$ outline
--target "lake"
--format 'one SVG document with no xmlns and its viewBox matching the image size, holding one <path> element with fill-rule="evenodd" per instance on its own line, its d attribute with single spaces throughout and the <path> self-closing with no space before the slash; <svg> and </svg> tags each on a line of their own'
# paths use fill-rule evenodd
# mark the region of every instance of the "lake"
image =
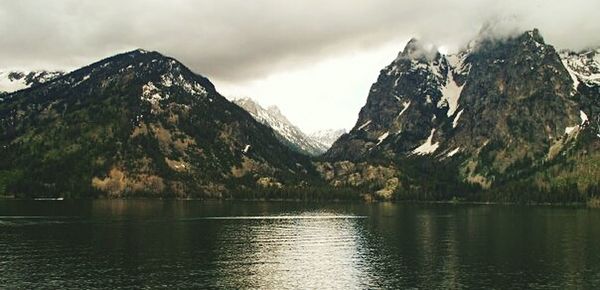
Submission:
<svg viewBox="0 0 600 290">
<path fill-rule="evenodd" d="M 315 289 L 414 288 L 592 288 L 600 288 L 600 211 L 585 208 L 456 204 L 329 203 L 148 200 L 40 201 L 0 200 L 0 288 L 49 288 L 54 289 L 77 288 L 257 288 L 280 289 L 309 288 Z"/>
</svg>

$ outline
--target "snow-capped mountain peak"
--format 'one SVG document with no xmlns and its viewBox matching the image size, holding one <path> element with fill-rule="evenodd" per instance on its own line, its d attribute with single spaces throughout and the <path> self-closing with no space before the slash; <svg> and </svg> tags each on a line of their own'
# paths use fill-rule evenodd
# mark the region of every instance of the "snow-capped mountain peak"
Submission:
<svg viewBox="0 0 600 290">
<path fill-rule="evenodd" d="M 0 70 L 0 92 L 11 93 L 20 90 L 28 88 L 32 86 L 45 83 L 51 80 L 61 76 L 65 73 L 61 71 L 53 71 L 39 70 L 35 71 L 17 70 Z"/>
<path fill-rule="evenodd" d="M 354 128 L 337 140 L 324 156 L 326 160 L 336 161 L 345 160 L 360 162 L 367 160 L 409 160 L 420 158 L 442 162 L 447 159 L 464 162 L 457 166 L 458 177 L 488 189 L 501 177 L 507 179 L 535 167 L 559 156 L 566 156 L 575 140 L 597 149 L 597 140 L 588 137 L 597 135 L 593 120 L 597 120 L 600 71 L 598 63 L 600 53 L 597 49 L 577 53 L 566 51 L 559 55 L 552 45 L 546 43 L 539 32 L 535 29 L 503 39 L 478 39 L 477 43 L 453 55 L 437 54 L 435 58 L 417 57 L 423 46 L 411 40 L 397 58 L 382 70 L 377 80 L 372 86 Z"/>
<path fill-rule="evenodd" d="M 560 54 L 561 59 L 565 67 L 573 80 L 575 90 L 580 83 L 590 86 L 593 85 L 600 85 L 600 48 L 596 48 L 577 52 L 566 50 L 561 51 Z"/>
<path fill-rule="evenodd" d="M 332 142 L 323 142 L 306 134 L 296 126 L 291 123 L 282 113 L 278 107 L 274 106 L 270 106 L 265 109 L 252 99 L 248 98 L 241 98 L 232 101 L 247 111 L 259 122 L 270 127 L 274 130 L 280 141 L 299 152 L 315 156 L 324 153 L 330 146 Z"/>
<path fill-rule="evenodd" d="M 323 129 L 325 130 L 320 130 L 312 132 L 308 135 L 311 139 L 315 140 L 326 146 L 328 148 L 341 136 L 347 132 L 345 129 Z"/>
</svg>

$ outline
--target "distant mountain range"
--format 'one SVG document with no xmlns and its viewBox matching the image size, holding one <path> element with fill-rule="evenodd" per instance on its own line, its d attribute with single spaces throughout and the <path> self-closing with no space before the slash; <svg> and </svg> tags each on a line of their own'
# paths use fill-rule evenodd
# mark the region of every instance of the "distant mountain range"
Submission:
<svg viewBox="0 0 600 290">
<path fill-rule="evenodd" d="M 580 82 L 581 83 L 588 87 L 597 87 L 600 83 L 600 48 L 596 48 L 577 52 L 566 50 L 560 51 L 560 56 L 563 63 L 572 78 L 574 87 L 579 87 Z"/>
<path fill-rule="evenodd" d="M 191 71 L 178 61 L 155 52 L 139 50 L 113 56 L 67 74 L 38 72 L 0 75 L 4 90 L 0 107 L 0 193 L 22 196 L 58 196 L 69 197 L 110 196 L 295 198 L 356 197 L 371 199 L 449 200 L 565 202 L 584 201 L 600 196 L 600 50 L 558 51 L 545 42 L 538 30 L 532 30 L 506 39 L 490 39 L 484 33 L 456 54 L 444 55 L 430 45 L 413 38 L 391 63 L 383 69 L 372 86 L 354 127 L 347 133 L 337 130 L 305 134 L 285 118 L 277 108 L 263 108 L 249 99 L 236 100 L 235 104 L 222 97 L 209 80 Z"/>
<path fill-rule="evenodd" d="M 346 133 L 346 129 L 323 129 L 325 130 L 320 130 L 312 132 L 308 134 L 308 137 L 318 142 L 323 145 L 324 148 L 330 148 L 335 141 L 341 136 Z"/>
<path fill-rule="evenodd" d="M 301 153 L 312 156 L 317 156 L 324 153 L 338 137 L 345 132 L 342 130 L 324 130 L 308 135 L 303 132 L 296 126 L 291 123 L 281 112 L 276 106 L 271 106 L 265 109 L 252 99 L 248 98 L 241 98 L 233 100 L 233 102 L 246 110 L 258 121 L 272 128 L 275 132 L 281 142 L 287 145 L 291 148 Z"/>
<path fill-rule="evenodd" d="M 34 71 L 12 70 L 2 71 L 0 68 L 0 93 L 8 93 L 16 91 L 38 85 L 42 84 L 63 75 L 65 73 L 61 71 L 50 71 L 40 70 Z"/>
</svg>

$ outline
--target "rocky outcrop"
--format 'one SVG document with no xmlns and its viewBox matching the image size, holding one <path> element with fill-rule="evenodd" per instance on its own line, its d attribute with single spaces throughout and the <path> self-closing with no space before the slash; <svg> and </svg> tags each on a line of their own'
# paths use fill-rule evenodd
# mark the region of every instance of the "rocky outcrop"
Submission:
<svg viewBox="0 0 600 290">
<path fill-rule="evenodd" d="M 382 165 L 377 165 L 366 163 L 355 163 L 348 161 L 342 161 L 338 162 L 317 162 L 316 165 L 317 170 L 326 181 L 333 187 L 348 187 L 361 188 L 363 195 L 375 196 L 377 199 L 388 200 L 392 199 L 395 191 L 400 189 L 400 183 L 398 176 L 399 172 L 395 168 Z"/>
</svg>

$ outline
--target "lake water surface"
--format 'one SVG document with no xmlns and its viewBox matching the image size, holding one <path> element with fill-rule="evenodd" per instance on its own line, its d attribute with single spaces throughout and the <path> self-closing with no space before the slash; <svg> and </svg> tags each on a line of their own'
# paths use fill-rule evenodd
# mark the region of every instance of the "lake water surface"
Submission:
<svg viewBox="0 0 600 290">
<path fill-rule="evenodd" d="M 282 202 L 120 200 L 72 201 L 34 201 L 0 200 L 0 288 L 51 289 L 80 288 L 246 288 L 286 289 L 290 288 L 337 289 L 392 288 L 596 288 L 600 287 L 600 210 L 581 208 L 504 206 L 498 205 L 316 203 Z"/>
</svg>

